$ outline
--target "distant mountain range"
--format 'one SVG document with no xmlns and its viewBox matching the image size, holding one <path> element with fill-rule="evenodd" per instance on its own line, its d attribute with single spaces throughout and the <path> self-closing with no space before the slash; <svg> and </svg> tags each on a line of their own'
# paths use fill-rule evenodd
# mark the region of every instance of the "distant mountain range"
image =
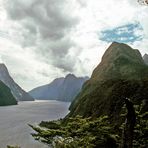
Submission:
<svg viewBox="0 0 148 148">
<path fill-rule="evenodd" d="M 72 74 L 68 74 L 64 79 L 64 77 L 58 78 L 54 80 L 49 84 L 42 86 L 36 88 L 30 91 L 29 94 L 36 99 L 40 99 L 42 100 L 46 99 L 47 100 L 51 100 L 68 101 L 72 101 L 80 91 L 82 87 L 82 86 L 87 79 L 88 81 L 88 77 L 76 77 L 76 76 Z"/>
<path fill-rule="evenodd" d="M 148 110 L 148 66 L 144 63 L 147 63 L 147 54 L 143 58 L 138 50 L 133 49 L 129 46 L 125 44 L 121 43 L 113 42 L 106 51 L 102 58 L 101 63 L 97 66 L 93 72 L 91 77 L 84 85 L 80 93 L 72 103 L 70 107 L 70 114 L 66 117 L 74 117 L 78 115 L 85 117 L 90 117 L 88 116 L 97 117 L 103 115 L 108 115 L 112 121 L 116 121 L 120 119 L 119 116 L 122 107 L 124 103 L 124 98 L 130 98 L 134 104 L 138 104 L 143 103 L 143 110 Z"/>
<path fill-rule="evenodd" d="M 19 86 L 12 78 L 9 73 L 7 68 L 4 64 L 0 64 L 0 80 L 8 87 L 9 87 L 14 97 L 17 101 L 32 101 L 35 99 L 32 97 Z"/>
</svg>

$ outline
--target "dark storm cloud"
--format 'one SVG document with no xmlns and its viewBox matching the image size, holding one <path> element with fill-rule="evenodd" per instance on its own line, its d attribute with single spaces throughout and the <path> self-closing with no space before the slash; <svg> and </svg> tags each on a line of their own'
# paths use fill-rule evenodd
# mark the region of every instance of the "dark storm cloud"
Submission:
<svg viewBox="0 0 148 148">
<path fill-rule="evenodd" d="M 53 63 L 55 67 L 56 66 L 58 68 L 62 69 L 64 72 L 68 72 L 66 71 L 71 72 L 73 72 L 75 63 L 74 59 L 72 57 L 68 57 L 67 55 L 67 57 L 60 59 L 60 63 L 58 59 L 53 61 L 55 62 Z"/>
<path fill-rule="evenodd" d="M 21 46 L 30 46 L 35 45 L 36 51 L 36 53 L 41 54 L 38 56 L 44 56 L 44 54 L 47 62 L 49 58 L 53 60 L 52 62 L 50 61 L 53 65 L 66 71 L 72 71 L 72 68 L 69 68 L 74 65 L 72 63 L 65 60 L 69 51 L 69 49 L 73 47 L 74 45 L 73 41 L 71 41 L 70 36 L 70 31 L 77 25 L 79 21 L 78 22 L 79 19 L 73 16 L 72 13 L 73 11 L 68 0 L 63 0 L 65 1 L 59 0 L 7 0 L 6 7 L 7 13 L 10 19 L 11 19 L 21 24 L 24 29 L 22 31 L 22 35 L 24 40 L 21 44 L 23 45 Z M 60 64 L 57 63 L 58 60 Z M 46 55 L 49 54 L 49 53 L 52 55 Z"/>
<path fill-rule="evenodd" d="M 24 21 L 23 26 L 30 32 L 28 33 L 35 34 L 36 36 L 37 32 L 37 28 L 35 27 L 33 26 L 35 25 L 29 22 L 27 23 L 28 22 L 25 23 Z"/>
<path fill-rule="evenodd" d="M 78 19 L 74 17 L 71 16 L 67 10 L 68 10 L 67 5 L 68 5 L 66 0 L 65 1 L 57 0 L 41 0 L 43 1 L 37 0 L 31 0 L 31 2 L 30 2 L 23 0 L 22 1 L 18 0 L 8 0 L 8 3 L 6 4 L 6 8 L 9 16 L 11 19 L 20 21 L 24 20 L 29 21 L 28 24 L 31 21 L 35 22 L 34 23 L 34 28 L 37 28 L 39 32 L 42 36 L 43 38 L 58 39 L 64 37 L 65 34 L 68 33 L 69 29 L 71 29 L 77 22 L 78 24 Z"/>
<path fill-rule="evenodd" d="M 63 57 L 68 53 L 69 49 L 73 46 L 75 46 L 74 42 L 72 41 L 68 38 L 64 38 L 60 40 L 59 39 L 56 43 L 56 41 L 49 44 L 49 46 L 52 50 L 53 55 Z"/>
<path fill-rule="evenodd" d="M 71 40 L 68 38 L 62 38 L 61 40 L 51 41 L 50 40 L 48 45 L 47 43 L 47 47 L 44 47 L 44 49 L 39 51 L 42 56 L 47 58 L 44 59 L 48 61 L 46 61 L 47 63 L 50 59 L 50 63 L 55 67 L 60 68 L 62 71 L 67 72 L 65 71 L 72 72 L 73 72 L 75 63 L 74 59 L 76 59 L 76 57 L 69 55 L 69 53 L 72 49 L 73 52 L 75 52 L 73 48 L 70 47 L 76 47 L 75 43 Z"/>
</svg>

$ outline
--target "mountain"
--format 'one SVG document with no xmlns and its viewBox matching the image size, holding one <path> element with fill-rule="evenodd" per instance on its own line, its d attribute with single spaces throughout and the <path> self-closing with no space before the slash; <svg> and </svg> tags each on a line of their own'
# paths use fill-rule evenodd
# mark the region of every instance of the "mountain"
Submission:
<svg viewBox="0 0 148 148">
<path fill-rule="evenodd" d="M 3 83 L 9 87 L 13 95 L 17 101 L 33 101 L 34 99 L 26 92 L 16 83 L 15 82 L 10 75 L 7 68 L 4 64 L 0 64 L 0 79 Z"/>
<path fill-rule="evenodd" d="M 29 94 L 33 97 L 37 99 L 55 100 L 64 101 L 72 101 L 75 97 L 80 91 L 83 84 L 88 78 L 89 77 L 76 77 L 76 76 L 72 74 L 68 74 L 64 79 L 64 77 L 58 78 L 54 80 L 49 84 L 42 86 L 36 88 L 30 91 Z"/>
<path fill-rule="evenodd" d="M 16 105 L 17 103 L 17 102 L 13 96 L 10 89 L 2 82 L 0 80 L 0 106 L 11 105 Z"/>
<path fill-rule="evenodd" d="M 50 99 L 48 100 L 58 99 L 59 93 L 59 91 L 64 80 L 64 78 L 58 78 L 56 79 L 49 84 L 38 87 L 33 89 L 34 90 L 29 91 L 29 94 L 36 99 L 42 100 L 43 99 L 47 100 Z"/>
<path fill-rule="evenodd" d="M 144 62 L 148 65 L 148 54 L 145 54 L 143 57 Z"/>
<path fill-rule="evenodd" d="M 76 115 L 80 115 L 84 117 L 90 117 L 88 116 L 97 117 L 103 115 L 109 115 L 110 118 L 115 121 L 119 119 L 119 115 L 122 107 L 124 103 L 124 98 L 130 98 L 134 104 L 140 104 L 142 101 L 144 105 L 143 109 L 148 110 L 148 67 L 145 63 L 139 51 L 131 48 L 131 47 L 125 44 L 121 43 L 113 42 L 106 51 L 102 58 L 101 63 L 97 66 L 93 72 L 91 77 L 83 86 L 81 91 L 72 103 L 70 107 L 70 114 L 66 117 L 75 117 Z"/>
</svg>

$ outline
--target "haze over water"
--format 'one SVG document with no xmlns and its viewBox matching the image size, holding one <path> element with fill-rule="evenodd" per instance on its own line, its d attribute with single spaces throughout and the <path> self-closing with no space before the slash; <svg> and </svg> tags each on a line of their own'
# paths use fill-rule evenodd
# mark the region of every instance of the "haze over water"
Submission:
<svg viewBox="0 0 148 148">
<path fill-rule="evenodd" d="M 70 103 L 55 101 L 36 101 L 32 102 L 21 102 L 17 105 L 16 106 L 12 106 L 0 107 L 0 148 L 4 148 L 8 145 L 18 145 L 22 147 L 20 148 L 46 148 L 47 146 L 36 141 L 33 138 L 30 134 L 32 130 L 31 129 L 28 125 L 29 124 L 37 124 L 44 120 L 44 121 L 55 120 L 64 117 L 68 112 L 68 108 Z"/>
</svg>

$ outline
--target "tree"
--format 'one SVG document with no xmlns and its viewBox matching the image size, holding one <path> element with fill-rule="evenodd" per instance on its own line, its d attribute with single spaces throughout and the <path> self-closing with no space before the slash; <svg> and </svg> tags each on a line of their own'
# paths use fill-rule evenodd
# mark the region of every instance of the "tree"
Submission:
<svg viewBox="0 0 148 148">
<path fill-rule="evenodd" d="M 147 137 L 148 133 L 148 111 L 144 111 L 143 109 L 144 105 L 144 102 L 143 102 L 140 104 L 134 105 L 135 114 L 136 118 L 136 122 L 134 127 L 134 131 L 132 133 L 133 137 L 132 144 L 134 148 L 147 148 L 148 146 L 148 135 Z M 121 145 L 120 147 L 126 147 L 124 143 L 127 141 L 125 140 L 130 140 L 128 138 L 124 139 L 126 127 L 127 126 L 124 121 L 126 120 L 128 112 L 126 105 L 126 104 L 122 107 L 122 111 L 120 116 L 122 119 L 122 123 L 120 127 L 120 130 L 118 134 L 120 137 L 120 141 L 118 142 L 122 144 Z M 120 134 L 121 131 L 123 131 L 122 136 Z M 131 124 L 134 125 L 134 124 L 135 123 Z M 134 117 L 133 118 L 135 121 Z M 131 112 L 130 114 L 132 114 Z"/>
<path fill-rule="evenodd" d="M 77 117 L 68 119 L 67 123 L 63 123 L 62 120 L 45 122 L 41 122 L 39 127 L 37 127 L 30 125 L 36 132 L 31 135 L 37 140 L 46 144 L 51 145 L 55 148 L 99 148 L 97 147 L 104 148 L 112 148 L 112 147 L 116 148 L 118 147 L 117 143 L 117 139 L 118 137 L 110 124 L 107 116 L 102 116 L 94 120 L 91 118 L 82 118 L 81 116 L 77 116 Z"/>
<path fill-rule="evenodd" d="M 67 118 L 66 121 L 62 119 L 55 121 L 43 121 L 37 126 L 30 125 L 30 127 L 34 129 L 35 132 L 31 134 L 35 139 L 41 142 L 51 146 L 55 148 L 99 148 L 97 147 L 104 148 L 115 148 L 121 146 L 119 147 L 126 148 L 147 148 L 148 146 L 148 111 L 143 109 L 145 105 L 145 103 L 144 102 L 138 103 L 134 105 L 129 99 L 122 98 L 124 102 L 124 105 L 123 105 L 119 116 L 120 120 L 118 124 L 113 123 L 111 122 L 109 117 L 104 115 L 97 118 L 91 118 L 93 117 L 86 118 L 80 117 L 82 116 L 77 116 L 73 118 Z"/>
</svg>

